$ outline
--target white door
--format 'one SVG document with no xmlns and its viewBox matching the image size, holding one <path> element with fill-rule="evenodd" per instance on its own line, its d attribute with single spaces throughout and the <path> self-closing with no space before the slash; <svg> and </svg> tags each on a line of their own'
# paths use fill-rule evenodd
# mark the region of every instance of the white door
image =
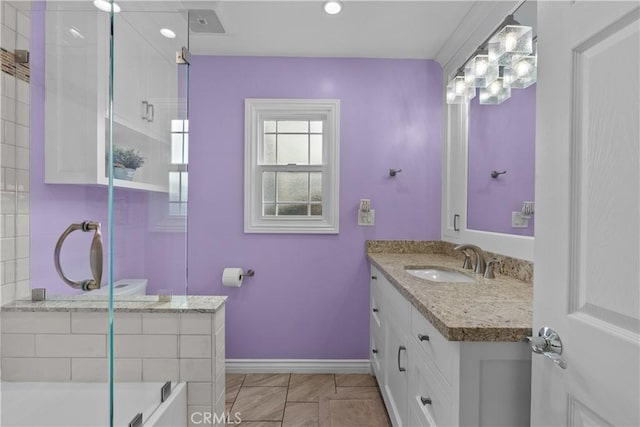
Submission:
<svg viewBox="0 0 640 427">
<path fill-rule="evenodd" d="M 543 325 L 555 329 L 561 338 L 566 369 L 562 369 L 542 354 L 533 356 L 531 421 L 534 426 L 640 426 L 639 368 L 640 242 L 639 127 L 639 3 L 633 2 L 587 1 L 538 1 L 538 58 L 539 74 L 537 91 L 536 208 L 535 278 L 534 289 L 534 336 Z"/>
</svg>

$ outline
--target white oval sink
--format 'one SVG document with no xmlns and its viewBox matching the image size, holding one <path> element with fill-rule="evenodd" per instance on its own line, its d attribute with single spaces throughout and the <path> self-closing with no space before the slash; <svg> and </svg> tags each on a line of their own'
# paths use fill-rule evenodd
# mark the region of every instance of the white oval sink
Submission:
<svg viewBox="0 0 640 427">
<path fill-rule="evenodd" d="M 468 283 L 474 283 L 475 281 L 473 278 L 465 274 L 456 271 L 430 267 L 432 268 L 407 268 L 406 271 L 413 276 L 423 279 L 435 282 L 445 282 Z"/>
</svg>

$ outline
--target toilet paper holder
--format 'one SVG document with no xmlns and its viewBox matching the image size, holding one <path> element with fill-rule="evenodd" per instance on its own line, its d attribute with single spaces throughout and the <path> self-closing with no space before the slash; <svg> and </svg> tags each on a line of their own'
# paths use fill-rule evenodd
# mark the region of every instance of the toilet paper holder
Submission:
<svg viewBox="0 0 640 427">
<path fill-rule="evenodd" d="M 241 277 L 253 277 L 255 275 L 255 271 L 252 269 L 248 269 L 246 273 L 242 274 Z"/>
</svg>

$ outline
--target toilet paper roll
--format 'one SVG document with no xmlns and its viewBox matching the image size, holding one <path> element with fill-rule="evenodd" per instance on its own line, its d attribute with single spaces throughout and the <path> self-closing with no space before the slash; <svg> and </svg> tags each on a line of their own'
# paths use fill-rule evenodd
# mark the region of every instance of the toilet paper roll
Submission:
<svg viewBox="0 0 640 427">
<path fill-rule="evenodd" d="M 240 287 L 243 282 L 243 275 L 244 273 L 242 268 L 224 268 L 222 276 L 222 282 L 223 286 L 232 287 Z"/>
</svg>

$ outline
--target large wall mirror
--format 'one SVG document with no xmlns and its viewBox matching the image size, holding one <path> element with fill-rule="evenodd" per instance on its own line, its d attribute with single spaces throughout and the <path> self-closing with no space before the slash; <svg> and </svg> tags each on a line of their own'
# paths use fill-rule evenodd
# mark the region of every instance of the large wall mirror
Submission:
<svg viewBox="0 0 640 427">
<path fill-rule="evenodd" d="M 535 134 L 536 84 L 523 88 L 512 88 L 510 98 L 498 105 L 481 105 L 479 95 L 469 102 L 468 125 L 467 217 L 467 229 L 488 232 L 530 236 L 534 236 L 534 223 L 535 215 L 523 214 L 523 205 L 527 202 L 534 202 L 535 172 Z M 515 19 L 522 24 L 533 28 L 534 38 L 536 27 L 536 3 L 528 0 L 518 8 L 514 15 Z"/>
</svg>

